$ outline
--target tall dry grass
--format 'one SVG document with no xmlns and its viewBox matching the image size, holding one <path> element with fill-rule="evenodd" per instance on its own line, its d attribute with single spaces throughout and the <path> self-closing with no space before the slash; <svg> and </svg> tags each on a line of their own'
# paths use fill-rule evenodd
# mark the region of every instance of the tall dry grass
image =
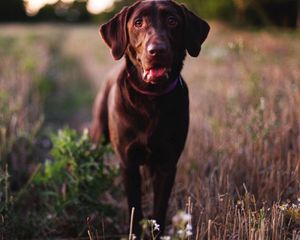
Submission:
<svg viewBox="0 0 300 240">
<path fill-rule="evenodd" d="M 169 221 L 178 209 L 185 209 L 187 198 L 191 198 L 190 204 L 193 217 L 193 239 L 300 239 L 300 208 L 298 200 L 300 196 L 300 109 L 300 37 L 299 32 L 277 31 L 247 31 L 231 28 L 218 23 L 211 23 L 212 30 L 199 58 L 193 59 L 188 57 L 183 71 L 183 75 L 190 89 L 190 104 L 191 120 L 188 140 L 179 164 L 177 177 L 169 207 Z M 53 37 L 53 31 L 63 33 L 63 41 L 58 42 L 60 38 L 55 38 L 64 56 L 75 58 L 94 90 L 99 86 L 107 73 L 117 63 L 112 61 L 107 48 L 98 36 L 97 26 L 52 26 L 42 25 L 29 28 L 17 25 L 13 28 L 2 26 L 1 33 L 19 38 L 33 31 L 43 33 L 45 40 Z M 11 58 L 5 56 L 1 58 L 1 92 L 8 93 L 10 84 L 14 85 L 12 92 L 21 92 L 30 85 L 31 78 L 21 74 L 11 83 L 3 80 L 3 74 L 16 74 L 11 70 L 20 59 L 15 59 L 8 65 L 2 64 Z M 152 197 L 147 188 L 144 200 L 145 210 L 150 213 Z M 32 108 L 32 104 L 22 100 L 15 101 L 12 93 L 10 105 L 21 101 L 23 105 L 22 109 Z M 62 70 L 58 67 L 51 70 L 54 75 Z M 32 55 L 32 59 L 41 59 L 41 56 Z M 20 82 L 19 78 L 24 78 L 24 88 Z M 122 219 L 120 225 L 127 225 L 126 221 Z M 119 226 L 121 233 L 126 227 Z M 36 52 L 35 47 L 28 51 Z M 63 81 L 72 81 L 68 77 Z M 88 40 L 89 44 L 82 44 Z M 47 60 L 47 53 L 43 58 Z M 124 200 L 124 213 L 126 208 Z M 65 82 L 60 87 L 65 87 Z M 14 121 L 8 121 L 11 125 Z"/>
<path fill-rule="evenodd" d="M 182 196 L 191 196 L 194 203 L 194 223 L 197 228 L 199 239 L 296 239 L 300 237 L 299 205 L 296 211 L 298 215 L 290 222 L 286 222 L 286 213 L 279 208 L 280 204 L 287 202 L 296 204 L 300 196 L 300 140 L 299 136 L 300 118 L 300 63 L 297 59 L 300 54 L 299 33 L 258 32 L 232 31 L 225 26 L 215 25 L 199 60 L 187 61 L 184 76 L 189 81 L 191 100 L 191 122 L 189 138 L 179 166 L 179 171 L 172 204 L 182 206 Z"/>
</svg>

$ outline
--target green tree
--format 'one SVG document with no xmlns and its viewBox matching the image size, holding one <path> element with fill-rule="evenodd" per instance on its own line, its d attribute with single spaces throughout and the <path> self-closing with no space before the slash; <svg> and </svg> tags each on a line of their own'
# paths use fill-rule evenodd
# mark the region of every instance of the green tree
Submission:
<svg viewBox="0 0 300 240">
<path fill-rule="evenodd" d="M 82 1 L 76 0 L 70 3 L 66 3 L 61 1 L 59 1 L 54 4 L 48 4 L 43 7 L 33 19 L 33 20 L 42 21 L 59 21 L 78 22 L 89 21 L 91 18 L 91 16 L 87 10 L 86 6 L 87 2 L 88 1 Z"/>
</svg>

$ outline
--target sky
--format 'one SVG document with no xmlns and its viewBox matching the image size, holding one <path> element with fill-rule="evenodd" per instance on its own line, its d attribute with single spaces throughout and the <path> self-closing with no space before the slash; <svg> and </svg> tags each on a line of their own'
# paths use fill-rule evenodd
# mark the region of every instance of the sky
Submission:
<svg viewBox="0 0 300 240">
<path fill-rule="evenodd" d="M 113 5 L 113 1 L 115 0 L 88 0 L 87 7 L 88 11 L 93 14 L 96 14 L 101 12 L 109 8 Z M 24 0 L 26 8 L 27 11 L 29 15 L 35 15 L 39 10 L 41 8 L 45 5 L 48 4 L 52 4 L 57 2 L 59 0 Z M 73 1 L 74 0 L 61 0 L 64 2 L 69 3 Z"/>
</svg>

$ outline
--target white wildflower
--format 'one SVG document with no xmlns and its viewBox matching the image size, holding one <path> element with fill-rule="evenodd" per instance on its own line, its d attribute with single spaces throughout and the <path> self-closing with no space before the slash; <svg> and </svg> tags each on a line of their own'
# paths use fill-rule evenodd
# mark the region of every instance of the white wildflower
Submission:
<svg viewBox="0 0 300 240">
<path fill-rule="evenodd" d="M 132 234 L 131 236 L 131 240 L 135 240 L 137 238 L 135 234 Z"/>
<path fill-rule="evenodd" d="M 160 230 L 160 226 L 156 221 L 155 219 L 152 219 L 150 220 L 149 221 L 150 224 L 153 228 L 155 232 L 156 230 L 159 231 Z"/>
<path fill-rule="evenodd" d="M 183 237 L 184 235 L 184 231 L 181 229 L 177 231 L 177 233 L 179 237 Z"/>
<path fill-rule="evenodd" d="M 187 224 L 186 229 L 187 231 L 191 231 L 192 229 L 192 225 L 191 224 Z"/>
<path fill-rule="evenodd" d="M 185 222 L 187 222 L 191 220 L 191 215 L 187 213 L 183 213 L 185 214 L 182 214 L 182 220 Z"/>
<path fill-rule="evenodd" d="M 288 206 L 288 204 L 284 204 L 280 206 L 280 208 L 282 211 L 287 210 Z"/>
<path fill-rule="evenodd" d="M 178 212 L 172 219 L 173 223 L 183 222 L 186 223 L 190 221 L 191 219 L 191 214 L 186 213 L 182 211 Z"/>
<path fill-rule="evenodd" d="M 171 237 L 169 236 L 162 236 L 161 235 L 160 240 L 171 240 Z"/>
<path fill-rule="evenodd" d="M 181 239 L 192 236 L 192 229 L 191 221 L 192 217 L 191 214 L 185 213 L 184 211 L 180 211 L 172 218 L 174 228 L 177 230 L 176 235 Z"/>
<path fill-rule="evenodd" d="M 188 237 L 192 236 L 192 231 L 188 230 L 186 232 L 186 236 Z"/>
</svg>

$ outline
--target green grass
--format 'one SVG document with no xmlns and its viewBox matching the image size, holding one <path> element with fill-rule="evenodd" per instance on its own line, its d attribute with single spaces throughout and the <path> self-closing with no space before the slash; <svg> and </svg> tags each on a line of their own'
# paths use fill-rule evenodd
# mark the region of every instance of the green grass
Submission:
<svg viewBox="0 0 300 240">
<path fill-rule="evenodd" d="M 182 74 L 189 85 L 191 121 L 189 134 L 185 149 L 180 160 L 176 182 L 170 201 L 167 221 L 171 230 L 171 218 L 181 209 L 186 209 L 186 203 L 190 198 L 189 211 L 192 215 L 193 239 L 298 239 L 300 234 L 299 212 L 300 184 L 300 114 L 299 110 L 300 100 L 300 43 L 299 32 L 272 30 L 251 31 L 233 28 L 214 22 L 208 39 L 204 45 L 200 57 L 195 59 L 188 57 Z M 43 163 L 51 156 L 42 148 L 45 131 L 53 134 L 54 129 L 68 125 L 81 129 L 90 119 L 92 100 L 105 77 L 116 63 L 112 59 L 107 48 L 98 35 L 98 26 L 92 25 L 69 26 L 59 25 L 2 25 L 0 35 L 0 151 L 1 173 L 0 182 L 2 226 L 2 236 L 13 236 L 16 231 L 30 237 L 88 237 L 87 228 L 94 236 L 125 234 L 128 227 L 125 196 L 120 192 L 113 198 L 108 198 L 106 194 L 99 194 L 91 185 L 86 192 L 86 197 L 101 195 L 93 205 L 72 202 L 77 200 L 78 188 L 72 177 L 62 180 L 60 173 L 66 172 L 65 163 L 71 160 L 69 156 L 52 154 L 53 162 Z M 143 202 L 146 215 L 151 215 L 152 194 L 146 183 Z M 32 188 L 42 169 L 48 169 L 31 199 Z M 115 215 L 98 207 L 105 199 L 109 201 L 110 208 L 119 213 Z M 74 153 L 82 150 L 85 146 L 76 147 L 75 140 L 68 143 Z M 62 189 L 66 180 L 71 195 L 64 196 Z M 110 153 L 106 160 L 116 162 Z M 79 231 L 71 231 L 75 226 L 82 226 Z M 88 178 L 88 170 L 79 173 Z M 61 143 L 56 142 L 53 149 L 58 149 Z M 64 202 L 64 197 L 71 199 L 69 203 Z M 90 217 L 89 223 L 85 224 L 86 217 Z M 104 191 L 115 191 L 113 187 Z M 16 205 L 16 199 L 22 203 Z M 10 215 L 8 210 L 15 212 Z M 32 214 L 27 216 L 29 209 Z M 72 206 L 72 211 L 67 206 Z"/>
</svg>

